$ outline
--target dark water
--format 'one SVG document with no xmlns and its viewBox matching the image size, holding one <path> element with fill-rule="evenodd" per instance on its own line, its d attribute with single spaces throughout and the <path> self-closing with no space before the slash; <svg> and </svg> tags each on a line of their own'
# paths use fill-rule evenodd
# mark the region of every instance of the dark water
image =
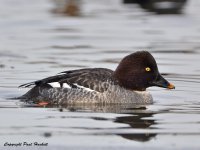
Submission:
<svg viewBox="0 0 200 150">
<path fill-rule="evenodd" d="M 120 0 L 104 0 L 100 1 L 96 0 L 91 1 L 87 0 L 82 1 L 81 16 L 77 17 L 69 17 L 59 14 L 51 13 L 56 4 L 49 0 L 36 0 L 33 2 L 25 0 L 1 0 L 0 5 L 0 76 L 0 149 L 12 149 L 3 145 L 7 142 L 10 143 L 29 142 L 48 143 L 48 146 L 29 146 L 28 149 L 62 149 L 66 148 L 77 149 L 131 149 L 135 148 L 142 149 L 200 149 L 200 75 L 200 20 L 199 13 L 200 1 L 196 0 L 189 0 L 184 10 L 184 14 L 176 15 L 156 15 L 153 13 L 146 12 L 136 5 L 130 6 L 121 5 Z M 138 50 L 148 50 L 155 56 L 161 73 L 163 73 L 168 80 L 175 84 L 176 90 L 169 90 L 158 88 L 148 88 L 154 98 L 154 104 L 145 107 L 135 108 L 132 106 L 83 106 L 75 107 L 69 106 L 61 111 L 57 108 L 30 108 L 24 107 L 19 101 L 8 99 L 25 93 L 28 89 L 18 89 L 17 87 L 21 84 L 49 76 L 65 70 L 82 68 L 87 67 L 103 67 L 114 69 L 121 58 L 128 54 Z M 27 146 L 22 146 L 18 149 L 27 149 Z"/>
</svg>

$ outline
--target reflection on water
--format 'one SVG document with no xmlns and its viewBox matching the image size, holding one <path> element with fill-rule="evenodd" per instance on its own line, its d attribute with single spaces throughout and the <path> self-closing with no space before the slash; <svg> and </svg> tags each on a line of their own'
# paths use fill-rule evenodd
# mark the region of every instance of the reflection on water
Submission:
<svg viewBox="0 0 200 150">
<path fill-rule="evenodd" d="M 3 142 L 40 141 L 49 143 L 48 149 L 56 149 L 64 147 L 70 149 L 131 149 L 135 148 L 142 149 L 161 149 L 199 149 L 200 145 L 199 141 L 200 131 L 199 125 L 200 119 L 200 95 L 199 91 L 200 85 L 200 71 L 199 67 L 200 61 L 200 45 L 199 26 L 200 22 L 199 11 L 200 2 L 196 0 L 191 0 L 186 3 L 184 13 L 179 15 L 157 15 L 145 11 L 136 5 L 125 5 L 119 0 L 92 0 L 80 0 L 80 15 L 76 16 L 69 16 L 52 12 L 56 7 L 64 7 L 48 0 L 43 1 L 37 0 L 32 3 L 26 0 L 22 0 L 16 3 L 16 0 L 1 0 L 0 5 L 1 12 L 0 17 L 1 38 L 0 49 L 0 117 L 1 121 L 0 128 L 0 149 L 2 149 Z M 160 72 L 170 81 L 175 84 L 177 90 L 171 91 L 159 88 L 148 88 L 154 99 L 154 104 L 146 106 L 116 105 L 69 106 L 63 107 L 55 106 L 47 108 L 41 108 L 25 105 L 16 100 L 8 99 L 24 94 L 29 89 L 17 89 L 19 85 L 53 75 L 66 70 L 90 67 L 103 67 L 115 70 L 118 63 L 124 56 L 138 50 L 149 50 L 156 59 Z"/>
<path fill-rule="evenodd" d="M 153 113 L 146 113 L 148 114 L 140 113 L 136 113 L 138 114 L 134 114 L 137 116 L 125 117 L 117 117 L 115 121 L 116 122 L 120 123 L 124 123 L 128 124 L 133 128 L 150 128 L 151 125 L 156 123 L 153 121 L 155 120 L 147 120 L 149 119 L 141 120 L 145 117 L 152 117 Z"/>
<path fill-rule="evenodd" d="M 66 109 L 70 111 L 80 112 L 81 111 L 85 112 L 85 110 L 92 111 L 92 112 L 105 113 L 131 113 L 135 111 L 133 110 L 141 110 L 141 111 L 146 109 L 146 106 L 144 105 L 138 105 L 132 106 L 129 104 L 91 104 L 93 105 L 89 104 L 69 104 L 67 105 L 63 105 L 65 106 L 61 105 L 63 106 L 58 110 L 63 111 L 63 109 Z M 52 107 L 56 107 L 54 106 L 49 106 Z M 57 107 L 59 107 L 58 105 Z"/>
<path fill-rule="evenodd" d="M 133 113 L 132 116 L 117 117 L 115 121 L 115 122 L 120 123 L 122 123 L 130 125 L 131 128 L 136 129 L 150 129 L 152 124 L 153 126 L 155 123 L 155 122 L 152 118 L 154 113 Z M 149 132 L 145 133 L 138 133 L 132 134 L 134 133 L 128 134 L 117 134 L 125 138 L 131 140 L 139 141 L 144 142 L 148 141 L 152 138 L 156 136 L 158 134 L 152 133 L 148 133 Z M 148 119 L 149 118 L 151 119 Z"/>
<path fill-rule="evenodd" d="M 156 124 L 155 120 L 153 119 L 153 115 L 157 113 L 153 112 L 146 111 L 146 106 L 140 106 L 140 105 L 133 107 L 129 105 L 111 105 L 107 104 L 101 105 L 102 104 L 97 104 L 95 105 L 84 105 L 86 106 L 81 105 L 77 106 L 78 105 L 71 106 L 73 105 L 60 108 L 59 111 L 64 112 L 62 111 L 79 112 L 89 112 L 108 113 L 126 114 L 128 115 L 121 116 L 111 119 L 109 119 L 105 117 L 89 117 L 92 119 L 99 121 L 112 121 L 115 123 L 119 123 L 128 125 L 128 127 L 120 127 L 116 129 L 128 129 L 126 130 L 133 129 L 144 129 L 148 130 L 152 128 L 151 126 Z M 145 142 L 150 140 L 158 134 L 154 133 L 150 133 L 146 132 L 140 133 L 112 133 L 112 130 L 111 133 L 117 135 L 126 139 L 141 142 Z M 97 129 L 92 127 L 82 128 L 79 127 L 79 129 L 88 129 L 86 130 Z M 111 134 L 105 132 L 103 130 L 103 134 Z M 102 130 L 100 127 L 99 130 Z"/>
<path fill-rule="evenodd" d="M 147 133 L 141 134 L 142 133 L 138 134 L 137 133 L 135 134 L 117 134 L 120 136 L 126 139 L 137 141 L 144 142 L 148 141 L 152 138 L 156 136 L 158 134 L 151 134 Z"/>
</svg>

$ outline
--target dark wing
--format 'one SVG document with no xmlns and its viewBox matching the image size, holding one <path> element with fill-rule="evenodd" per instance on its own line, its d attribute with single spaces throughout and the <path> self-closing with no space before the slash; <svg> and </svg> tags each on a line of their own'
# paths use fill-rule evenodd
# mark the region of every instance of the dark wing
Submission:
<svg viewBox="0 0 200 150">
<path fill-rule="evenodd" d="M 107 90 L 109 82 L 114 82 L 114 80 L 112 78 L 113 71 L 109 69 L 101 68 L 91 68 L 89 69 L 85 69 L 73 70 L 62 72 L 59 74 L 55 76 L 53 76 L 40 80 L 21 85 L 18 87 L 28 87 L 32 85 L 36 85 L 39 86 L 54 82 L 56 82 L 60 83 L 61 87 L 62 87 L 64 83 L 65 83 L 72 87 L 73 88 L 78 88 L 77 85 L 84 87 L 89 88 L 96 91 L 101 92 Z"/>
</svg>

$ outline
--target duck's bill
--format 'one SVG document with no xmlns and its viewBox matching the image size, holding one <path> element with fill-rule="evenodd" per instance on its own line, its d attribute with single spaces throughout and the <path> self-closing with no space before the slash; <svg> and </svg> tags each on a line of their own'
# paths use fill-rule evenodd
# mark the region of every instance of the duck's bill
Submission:
<svg viewBox="0 0 200 150">
<path fill-rule="evenodd" d="M 170 83 L 160 75 L 159 75 L 156 80 L 152 82 L 153 86 L 163 87 L 164 88 L 171 89 L 175 89 L 175 86 L 174 85 Z"/>
</svg>

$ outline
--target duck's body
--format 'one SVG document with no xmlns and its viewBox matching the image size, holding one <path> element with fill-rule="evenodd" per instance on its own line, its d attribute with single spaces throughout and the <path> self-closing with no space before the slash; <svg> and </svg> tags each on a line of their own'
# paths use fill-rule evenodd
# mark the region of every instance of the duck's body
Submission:
<svg viewBox="0 0 200 150">
<path fill-rule="evenodd" d="M 23 87 L 27 87 L 31 85 L 36 85 L 24 95 L 19 98 L 27 100 L 38 104 L 42 102 L 46 102 L 49 104 L 55 104 L 64 105 L 69 104 L 92 103 L 124 103 L 145 104 L 149 104 L 153 102 L 152 97 L 150 93 L 146 91 L 147 87 L 155 85 L 164 87 L 169 88 L 174 88 L 174 86 L 167 82 L 159 73 L 154 58 L 147 52 L 143 51 L 141 52 L 137 52 L 127 56 L 122 60 L 116 70 L 114 71 L 104 68 L 92 68 L 75 70 L 65 71 L 60 74 L 40 80 L 26 84 L 20 86 Z"/>
</svg>

